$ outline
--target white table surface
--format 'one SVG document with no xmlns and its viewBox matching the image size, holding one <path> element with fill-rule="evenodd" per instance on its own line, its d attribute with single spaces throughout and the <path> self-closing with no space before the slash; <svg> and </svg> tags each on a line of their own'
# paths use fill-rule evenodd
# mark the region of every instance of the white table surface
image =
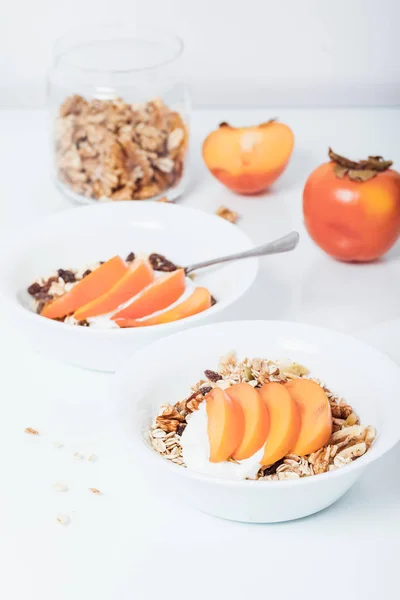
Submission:
<svg viewBox="0 0 400 600">
<path fill-rule="evenodd" d="M 136 470 L 113 412 L 112 375 L 89 372 L 29 352 L 17 345 L 2 314 L 0 344 L 1 372 L 0 429 L 0 599 L 99 600 L 202 598 L 238 600 L 257 597 L 349 599 L 398 598 L 398 558 L 400 547 L 400 505 L 399 446 L 373 467 L 342 501 L 315 516 L 288 524 L 252 525 L 232 523 L 209 517 L 176 502 L 169 490 L 150 490 Z M 400 363 L 400 244 L 377 264 L 356 266 L 334 262 L 311 243 L 301 222 L 301 191 L 307 174 L 325 158 L 329 143 L 337 151 L 360 158 L 367 154 L 381 154 L 400 163 L 399 129 L 400 111 L 393 109 L 372 110 L 295 110 L 211 111 L 195 112 L 193 120 L 193 182 L 181 203 L 212 212 L 223 203 L 241 214 L 240 225 L 258 244 L 296 228 L 303 238 L 295 254 L 263 259 L 258 279 L 249 293 L 226 313 L 226 318 L 262 318 L 300 320 L 356 334 L 381 348 Z M 290 165 L 270 195 L 254 198 L 236 197 L 220 186 L 207 172 L 200 158 L 200 142 L 209 130 L 224 119 L 238 124 L 262 121 L 277 114 L 295 129 L 296 148 Z M 0 111 L 0 226 L 5 229 L 71 206 L 53 187 L 49 177 L 46 117 L 41 111 Z M 75 451 L 99 456 L 97 462 L 78 461 L 72 457 Z M 72 517 L 69 527 L 60 527 L 55 520 L 59 511 Z M 67 483 L 70 489 L 66 494 L 53 492 L 52 483 Z M 30 437 L 23 432 L 27 425 L 39 429 L 41 437 Z M 104 493 L 95 497 L 87 489 L 93 485 Z M 55 441 L 65 444 L 63 448 L 54 448 Z"/>
</svg>

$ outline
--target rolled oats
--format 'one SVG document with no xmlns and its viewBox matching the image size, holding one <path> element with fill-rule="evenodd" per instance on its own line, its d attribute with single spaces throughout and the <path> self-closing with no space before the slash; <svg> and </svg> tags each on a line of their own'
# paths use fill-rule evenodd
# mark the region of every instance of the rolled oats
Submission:
<svg viewBox="0 0 400 600">
<path fill-rule="evenodd" d="M 120 99 L 87 101 L 78 94 L 66 99 L 60 107 L 58 117 L 55 124 L 55 144 L 56 166 L 59 179 L 76 193 L 97 199 L 128 200 L 145 199 L 157 196 L 178 184 L 182 176 L 188 138 L 187 129 L 179 113 L 173 111 L 159 99 L 138 105 L 129 104 Z"/>
</svg>

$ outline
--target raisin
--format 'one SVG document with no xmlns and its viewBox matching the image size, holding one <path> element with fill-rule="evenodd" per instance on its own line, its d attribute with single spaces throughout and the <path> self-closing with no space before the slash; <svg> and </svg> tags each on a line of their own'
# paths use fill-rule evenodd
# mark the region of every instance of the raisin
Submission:
<svg viewBox="0 0 400 600">
<path fill-rule="evenodd" d="M 126 258 L 125 260 L 126 262 L 130 262 L 134 261 L 135 257 L 135 254 L 132 252 L 130 252 Z"/>
<path fill-rule="evenodd" d="M 38 300 L 46 303 L 52 300 L 53 298 L 53 296 L 42 290 L 34 297 Z"/>
<path fill-rule="evenodd" d="M 222 376 L 218 373 L 214 371 L 210 370 L 205 370 L 204 373 L 207 378 L 208 379 L 213 382 L 216 382 L 222 379 Z"/>
<path fill-rule="evenodd" d="M 52 276 L 54 277 L 50 277 L 41 288 L 41 292 L 47 293 L 51 287 L 53 282 L 57 282 L 58 281 L 58 277 Z"/>
<path fill-rule="evenodd" d="M 202 394 L 204 396 L 209 393 L 212 389 L 212 387 L 210 386 L 205 386 L 201 388 L 200 391 Z"/>
<path fill-rule="evenodd" d="M 181 436 L 186 427 L 186 423 L 181 423 L 178 427 L 176 432 L 177 434 L 177 435 Z"/>
<path fill-rule="evenodd" d="M 75 274 L 71 271 L 69 270 L 59 269 L 58 272 L 59 277 L 62 278 L 65 283 L 74 283 L 76 280 Z"/>
<path fill-rule="evenodd" d="M 280 465 L 284 463 L 284 458 L 282 458 L 266 469 L 263 470 L 263 475 L 266 476 L 270 475 L 275 474 L 277 469 Z"/>
<path fill-rule="evenodd" d="M 166 258 L 165 256 L 158 254 L 154 253 L 149 255 L 149 260 L 152 266 L 153 270 L 158 271 L 167 272 L 171 272 L 177 270 L 177 266 Z"/>
<path fill-rule="evenodd" d="M 81 326 L 85 327 L 89 327 L 90 324 L 89 323 L 87 320 L 82 320 L 78 322 L 78 325 Z"/>
<path fill-rule="evenodd" d="M 39 283 L 35 282 L 29 286 L 27 290 L 30 295 L 34 296 L 40 292 L 41 291 L 41 287 Z"/>
<path fill-rule="evenodd" d="M 217 302 L 217 301 L 215 297 L 211 295 L 211 306 L 214 306 Z"/>
<path fill-rule="evenodd" d="M 82 275 L 82 279 L 89 275 L 89 273 L 90 275 L 92 271 L 89 269 L 87 269 Z"/>
</svg>

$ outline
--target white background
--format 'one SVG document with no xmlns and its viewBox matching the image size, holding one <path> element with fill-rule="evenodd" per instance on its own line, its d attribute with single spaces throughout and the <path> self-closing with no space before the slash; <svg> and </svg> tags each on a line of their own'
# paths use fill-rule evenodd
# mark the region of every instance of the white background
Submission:
<svg viewBox="0 0 400 600">
<path fill-rule="evenodd" d="M 177 0 L 14 0 L 5 6 L 0 21 L 0 106 L 40 106 L 45 102 L 45 68 L 50 64 L 52 43 L 59 35 L 81 23 L 114 20 L 147 22 L 178 32 L 184 39 L 187 50 L 184 64 L 197 104 L 220 104 L 220 110 L 193 113 L 194 164 L 192 185 L 180 202 L 212 213 L 222 203 L 240 212 L 239 224 L 257 244 L 295 228 L 301 232 L 302 242 L 285 270 L 280 268 L 279 258 L 265 260 L 253 289 L 225 316 L 229 318 L 265 318 L 301 320 L 353 333 L 383 349 L 399 363 L 399 244 L 379 263 L 357 267 L 333 261 L 312 244 L 302 225 L 301 193 L 307 173 L 326 158 L 327 145 L 360 159 L 365 153 L 383 154 L 399 165 L 399 111 L 394 109 L 330 110 L 274 110 L 286 104 L 400 104 L 399 0 Z M 343 500 L 312 518 L 269 526 L 237 524 L 208 517 L 176 501 L 167 489 L 155 494 L 136 476 L 134 457 L 128 454 L 112 398 L 112 376 L 84 371 L 35 354 L 18 344 L 7 325 L 7 315 L 1 315 L 0 484 L 0 600 L 142 600 L 275 598 L 281 600 L 306 597 L 310 600 L 398 599 L 398 569 L 400 518 L 399 447 L 375 465 Z M 226 111 L 225 105 L 276 105 L 267 114 L 279 114 L 296 132 L 296 148 L 290 166 L 268 196 L 244 199 L 230 193 L 210 177 L 200 157 L 201 140 L 219 121 L 258 122 L 266 118 L 264 111 Z M 0 115 L 0 226 L 5 229 L 69 207 L 69 202 L 54 189 L 50 179 L 45 111 L 1 110 Z M 96 464 L 73 461 L 72 451 L 99 454 Z M 55 522 L 58 511 L 71 515 L 71 526 L 63 528 Z M 58 495 L 50 488 L 56 480 L 69 484 L 70 492 Z M 42 435 L 37 440 L 22 433 L 27 425 L 39 428 Z M 99 497 L 88 494 L 87 486 L 98 486 L 104 494 Z M 52 446 L 56 439 L 66 444 L 60 451 Z"/>
<path fill-rule="evenodd" d="M 0 21 L 0 106 L 38 106 L 45 102 L 45 72 L 51 61 L 53 41 L 71 29 L 87 23 L 89 29 L 94 23 L 116 21 L 146 24 L 174 31 L 183 38 L 186 48 L 183 67 L 191 83 L 195 103 L 202 105 L 260 106 L 265 105 L 400 105 L 400 38 L 398 31 L 400 16 L 400 3 L 395 0 L 234 0 L 28 0 L 14 0 L 4 5 Z"/>
<path fill-rule="evenodd" d="M 289 523 L 269 525 L 251 525 L 212 518 L 183 504 L 174 494 L 175 489 L 152 489 L 138 472 L 139 464 L 128 443 L 116 414 L 113 376 L 79 369 L 33 352 L 19 343 L 7 322 L 8 314 L 0 314 L 0 600 L 305 600 L 399 600 L 398 573 L 400 546 L 400 445 L 375 464 L 342 500 L 317 515 Z M 258 279 L 245 296 L 222 315 L 222 319 L 265 318 L 302 321 L 352 333 L 385 351 L 400 364 L 400 247 L 399 243 L 380 261 L 367 265 L 351 265 L 332 260 L 314 245 L 304 229 L 300 198 L 307 174 L 326 157 L 328 143 L 349 156 L 361 157 L 367 152 L 385 155 L 400 164 L 399 109 L 282 109 L 280 117 L 296 131 L 296 148 L 286 171 L 267 195 L 249 198 L 233 195 L 210 176 L 201 158 L 201 142 L 215 124 L 225 119 L 231 122 L 261 122 L 264 110 L 230 110 L 224 109 L 194 111 L 191 133 L 193 146 L 193 176 L 191 186 L 179 202 L 213 214 L 221 203 L 239 212 L 241 218 L 237 225 L 258 244 L 296 228 L 302 239 L 294 254 L 262 258 Z M 0 231 L 70 207 L 68 200 L 56 191 L 50 179 L 47 158 L 46 111 L 1 110 L 0 115 L 0 215 Z M 73 451 L 98 454 L 97 463 L 73 460 Z M 70 515 L 70 526 L 62 527 L 55 522 L 58 511 Z M 23 432 L 28 425 L 40 429 L 41 437 L 32 439 Z M 71 488 L 64 494 L 52 491 L 52 484 L 59 481 Z M 86 488 L 93 486 L 102 490 L 103 496 L 93 496 Z M 52 441 L 64 442 L 65 448 L 55 449 Z"/>
</svg>

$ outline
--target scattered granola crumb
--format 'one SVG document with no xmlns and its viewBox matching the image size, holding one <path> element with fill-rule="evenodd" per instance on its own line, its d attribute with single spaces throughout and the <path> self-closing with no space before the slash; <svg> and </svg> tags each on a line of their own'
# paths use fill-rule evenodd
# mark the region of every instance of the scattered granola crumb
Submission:
<svg viewBox="0 0 400 600">
<path fill-rule="evenodd" d="M 99 495 L 101 495 L 101 493 L 99 489 L 90 487 L 89 490 L 91 492 L 94 494 Z"/>
<path fill-rule="evenodd" d="M 126 262 L 130 262 L 134 261 L 135 257 L 135 254 L 132 252 L 130 252 L 126 258 L 125 260 Z"/>
<path fill-rule="evenodd" d="M 57 522 L 62 525 L 65 526 L 69 524 L 70 523 L 70 519 L 68 515 L 62 514 L 58 514 L 57 518 Z"/>
<path fill-rule="evenodd" d="M 238 213 L 226 207 L 222 206 L 221 206 L 216 210 L 216 215 L 234 224 L 236 223 L 239 217 Z"/>
<path fill-rule="evenodd" d="M 39 431 L 31 427 L 27 427 L 25 430 L 25 433 L 32 435 L 39 435 Z"/>
<path fill-rule="evenodd" d="M 66 484 L 60 483 L 54 483 L 52 487 L 54 491 L 59 492 L 64 492 L 68 491 L 68 487 Z"/>
<path fill-rule="evenodd" d="M 88 461 L 91 462 L 96 462 L 98 457 L 94 454 L 90 454 L 88 457 Z"/>
<path fill-rule="evenodd" d="M 156 200 L 158 201 L 156 202 L 169 203 L 169 201 L 166 196 L 163 196 Z"/>
<path fill-rule="evenodd" d="M 60 449 L 64 447 L 64 445 L 60 442 L 56 441 L 55 443 L 54 441 L 54 447 L 58 449 Z"/>
<path fill-rule="evenodd" d="M 76 460 L 84 460 L 85 456 L 85 455 L 79 452 L 75 452 L 74 451 L 73 456 Z"/>
</svg>

